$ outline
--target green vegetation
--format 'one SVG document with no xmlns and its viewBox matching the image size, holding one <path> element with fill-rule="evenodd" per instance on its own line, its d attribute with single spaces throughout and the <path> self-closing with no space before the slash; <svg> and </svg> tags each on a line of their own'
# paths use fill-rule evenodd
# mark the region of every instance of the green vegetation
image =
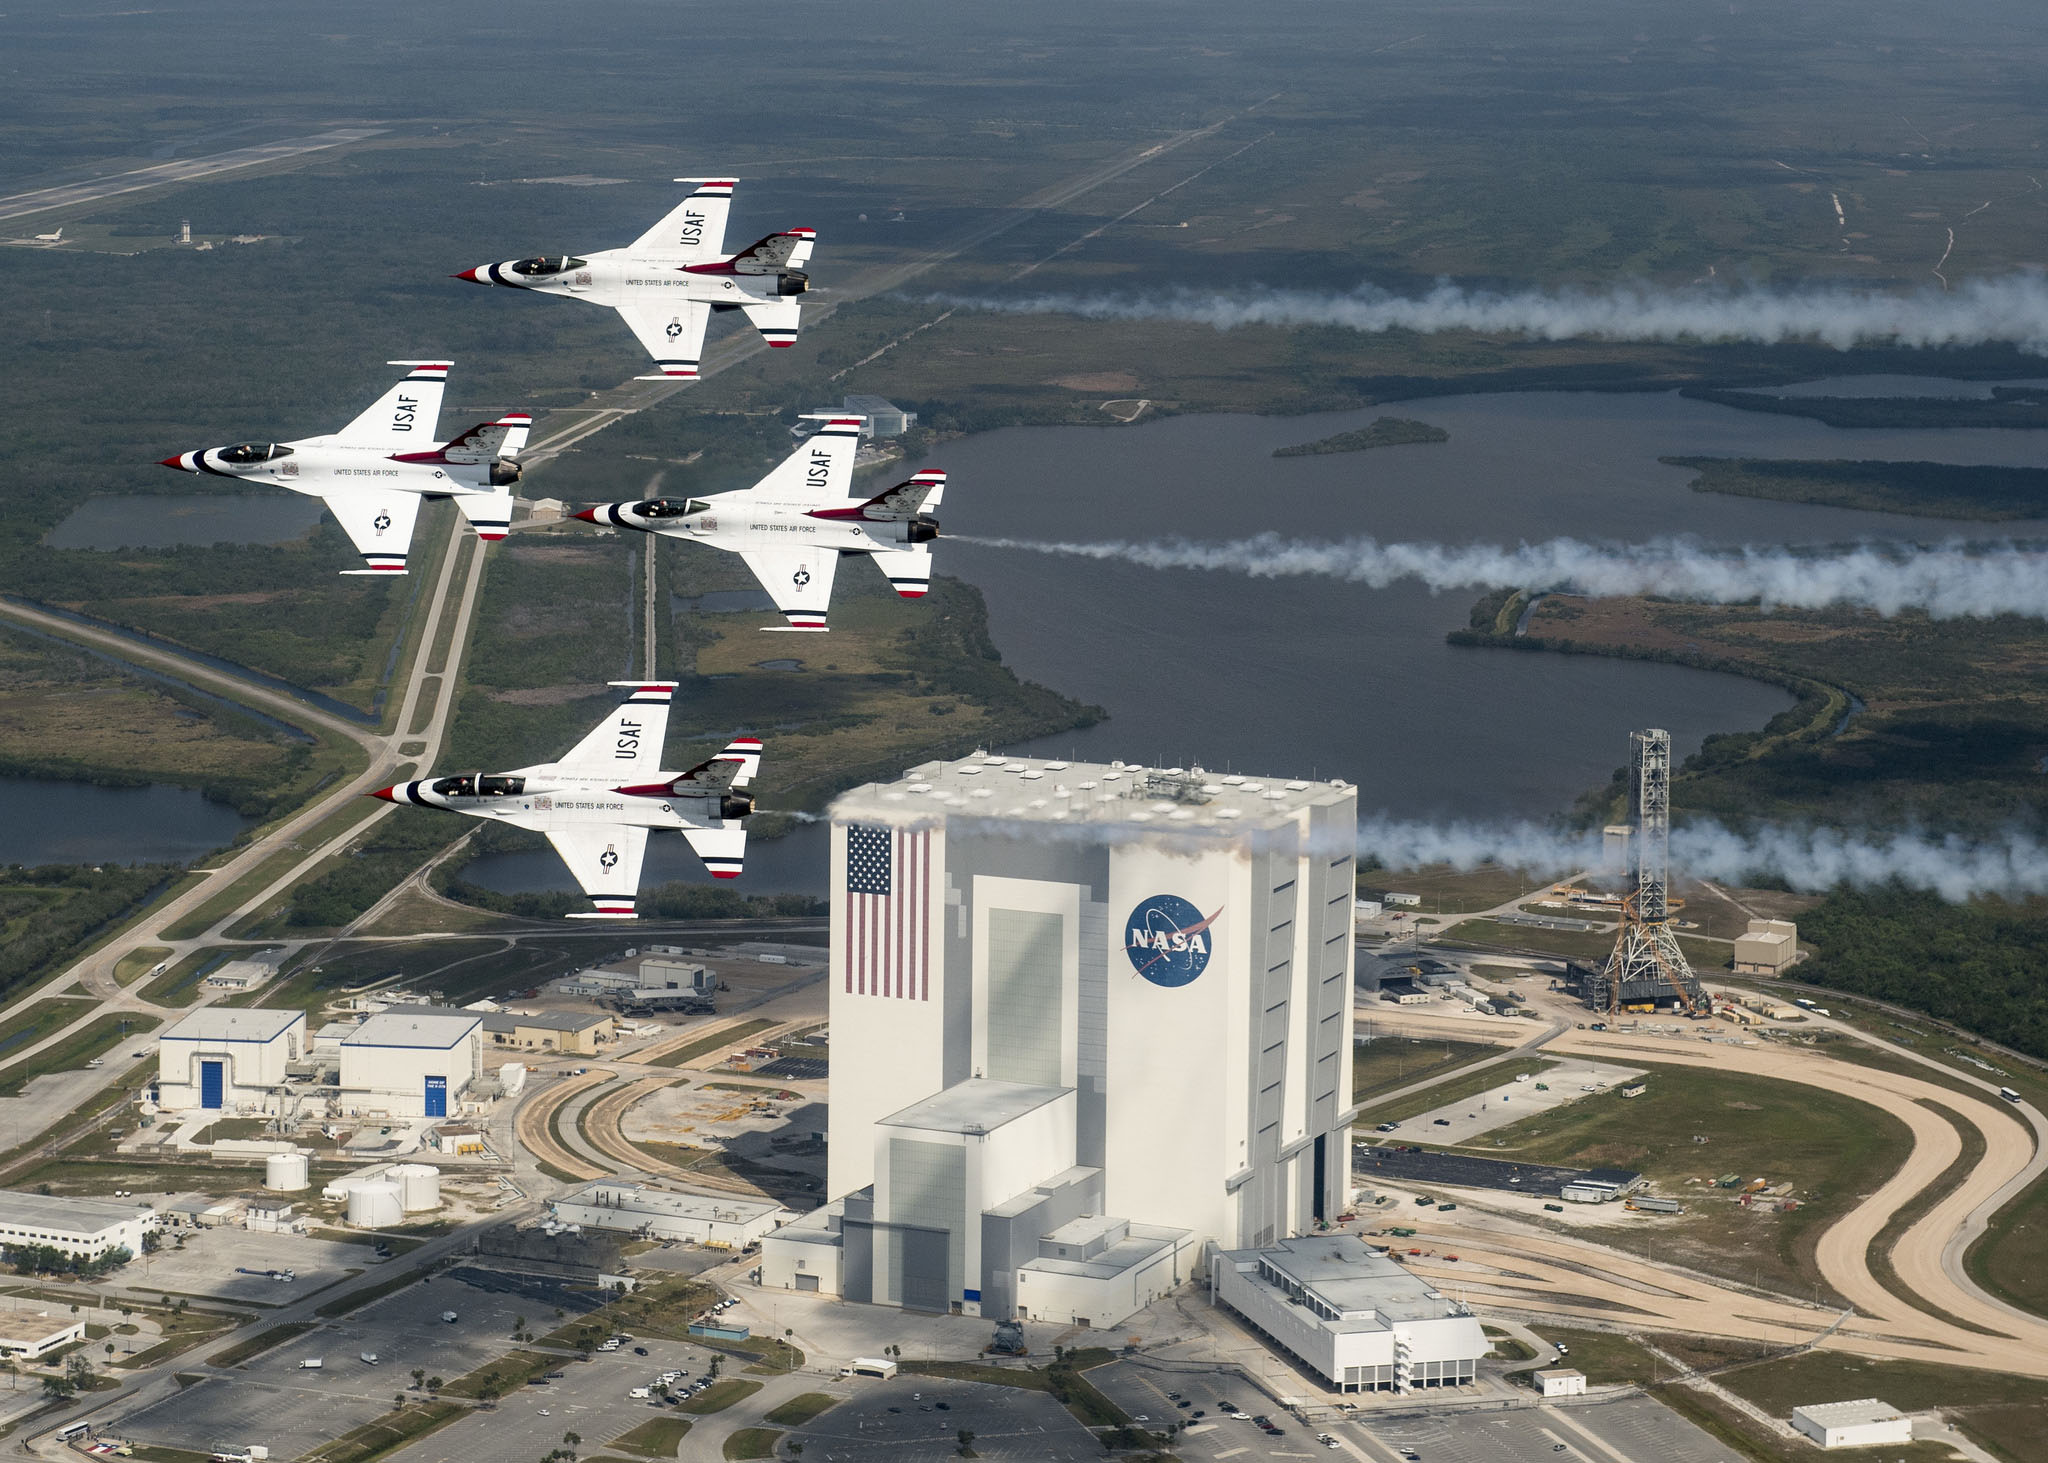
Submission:
<svg viewBox="0 0 2048 1463">
<path fill-rule="evenodd" d="M 1570 1365 L 1584 1373 L 1592 1385 L 1627 1384 L 1647 1385 L 1670 1371 L 1628 1337 L 1606 1332 L 1579 1330 L 1539 1322 L 1529 1329 L 1553 1346 L 1561 1343 L 1569 1347 Z"/>
<path fill-rule="evenodd" d="M 63 966 L 82 949 L 153 899 L 175 876 L 171 869 L 160 866 L 56 866 L 0 869 L 0 996 L 5 996 Z"/>
<path fill-rule="evenodd" d="M 314 1328 L 313 1322 L 290 1322 L 268 1328 L 207 1358 L 208 1365 L 218 1367 L 237 1366 Z"/>
<path fill-rule="evenodd" d="M 66 1025 L 80 1018 L 96 1004 L 89 999 L 80 997 L 48 997 L 35 1002 L 0 1025 L 0 1058 L 35 1045 Z"/>
<path fill-rule="evenodd" d="M 1783 396 L 1691 386 L 1680 389 L 1685 396 L 1747 411 L 1804 417 L 1838 428 L 1933 429 L 1970 428 L 2037 428 L 2048 425 L 2048 399 L 2033 388 L 1993 387 L 1990 398 L 1943 397 Z"/>
<path fill-rule="evenodd" d="M 776 1457 L 776 1445 L 782 1434 L 780 1430 L 755 1427 L 737 1430 L 727 1437 L 723 1446 L 723 1456 L 729 1460 L 769 1459 Z"/>
<path fill-rule="evenodd" d="M 347 1314 L 373 1301 L 416 1283 L 421 1278 L 421 1272 L 416 1268 L 389 1275 L 369 1286 L 351 1290 L 324 1303 L 317 1308 L 317 1314 L 330 1319 Z"/>
<path fill-rule="evenodd" d="M 1386 891 L 1418 894 L 1424 902 L 1409 916 L 1475 912 L 1495 908 L 1545 888 L 1544 880 L 1532 881 L 1526 871 L 1490 865 L 1471 870 L 1458 870 L 1444 864 L 1417 869 L 1393 871 L 1372 862 L 1361 865 L 1358 881 L 1361 897 L 1378 899 Z"/>
<path fill-rule="evenodd" d="M 2048 1181 L 2037 1181 L 1991 1220 L 1984 1235 L 1965 1253 L 1965 1268 L 1972 1279 L 1997 1297 L 2040 1315 L 2048 1313 Z"/>
<path fill-rule="evenodd" d="M 801 1427 L 839 1403 L 839 1399 L 823 1393 L 811 1392 L 801 1394 L 764 1413 L 765 1421 L 789 1428 Z"/>
<path fill-rule="evenodd" d="M 1275 449 L 1271 456 L 1278 458 L 1339 454 L 1390 446 L 1446 442 L 1450 434 L 1442 428 L 1416 420 L 1391 417 L 1378 417 L 1367 427 L 1337 434 L 1308 443 Z"/>
<path fill-rule="evenodd" d="M 1499 1157 L 1578 1167 L 1621 1167 L 1640 1171 L 1687 1205 L 1685 1214 L 1648 1219 L 1667 1254 L 1711 1273 L 1809 1296 L 1820 1283 L 1812 1254 L 1821 1234 L 1834 1220 L 1886 1181 L 1911 1142 L 1902 1122 L 1866 1103 L 1811 1086 L 1748 1075 L 1637 1063 L 1649 1067 L 1648 1092 L 1631 1100 L 1610 1089 L 1518 1121 L 1473 1140 L 1471 1151 Z M 1727 1170 L 1789 1183 L 1800 1206 L 1790 1212 L 1743 1209 L 1732 1193 L 1706 1186 Z"/>
<path fill-rule="evenodd" d="M 674 1457 L 681 1441 L 693 1425 L 690 1420 L 676 1417 L 657 1417 L 641 1423 L 606 1446 L 655 1457 Z"/>
<path fill-rule="evenodd" d="M 215 1340 L 256 1319 L 249 1314 L 151 1307 L 145 1308 L 160 1327 L 164 1335 L 155 1345 L 133 1354 L 115 1357 L 112 1365 L 123 1370 L 147 1369 Z"/>
<path fill-rule="evenodd" d="M 750 1037 L 777 1024 L 776 1020 L 765 1018 L 751 1018 L 680 1046 L 653 1059 L 652 1064 L 667 1067 L 681 1067 L 695 1061 L 704 1056 L 729 1046 L 744 1045 Z"/>
<path fill-rule="evenodd" d="M 763 1383 L 740 1378 L 727 1377 L 721 1379 L 679 1405 L 679 1411 L 695 1415 L 705 1415 L 719 1412 L 759 1390 Z"/>
<path fill-rule="evenodd" d="M 216 946 L 190 952 L 161 974 L 148 981 L 140 992 L 141 998 L 154 1004 L 182 1007 L 192 1005 L 200 996 L 200 983 L 208 973 L 229 962 L 253 954 L 262 947 L 246 945 L 242 946 Z"/>
<path fill-rule="evenodd" d="M 114 976 L 118 984 L 128 985 L 170 956 L 173 952 L 166 947 L 144 946 L 131 951 L 116 961 Z"/>
<path fill-rule="evenodd" d="M 76 1069 L 96 1057 L 102 1056 L 131 1036 L 153 1031 L 162 1023 L 158 1018 L 131 1013 L 104 1015 L 50 1046 L 0 1071 L 0 1096 L 18 1096 L 32 1078 L 48 1073 Z"/>
<path fill-rule="evenodd" d="M 1925 462 L 1784 460 L 1669 456 L 1658 459 L 1665 464 L 1693 469 L 1701 475 L 1690 485 L 1694 491 L 1929 517 L 1992 521 L 2048 516 L 2048 469 L 1957 465 Z"/>
<path fill-rule="evenodd" d="M 2030 1054 L 2048 1057 L 2048 991 L 2038 979 L 2043 960 L 2048 957 L 2048 901 L 2035 899 L 2016 904 L 1990 899 L 1955 905 L 1927 892 L 1888 888 L 1836 891 L 1801 918 L 1801 937 L 1818 952 L 1798 968 L 1800 980 L 1918 1009 Z"/>
</svg>

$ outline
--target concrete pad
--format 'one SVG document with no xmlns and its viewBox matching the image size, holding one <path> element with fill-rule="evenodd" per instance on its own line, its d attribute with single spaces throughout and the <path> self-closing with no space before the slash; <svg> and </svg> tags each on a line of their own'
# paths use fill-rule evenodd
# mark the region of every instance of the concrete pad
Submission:
<svg viewBox="0 0 2048 1463">
<path fill-rule="evenodd" d="M 1568 1060 L 1535 1074 L 1526 1082 L 1506 1081 L 1477 1095 L 1446 1104 L 1404 1121 L 1400 1126 L 1418 1142 L 1450 1146 L 1463 1145 L 1490 1131 L 1608 1090 L 1643 1074 L 1641 1069 L 1583 1060 Z M 1540 1083 L 1549 1090 L 1537 1090 Z"/>
</svg>

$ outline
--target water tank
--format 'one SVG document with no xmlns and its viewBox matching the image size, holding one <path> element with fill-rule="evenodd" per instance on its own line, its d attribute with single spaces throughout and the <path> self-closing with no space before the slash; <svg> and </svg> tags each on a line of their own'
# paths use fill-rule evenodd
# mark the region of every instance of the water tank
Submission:
<svg viewBox="0 0 2048 1463">
<path fill-rule="evenodd" d="M 399 1187 L 403 1211 L 410 1214 L 435 1210 L 440 1207 L 440 1173 L 435 1167 L 422 1164 L 395 1165 L 384 1177 Z"/>
<path fill-rule="evenodd" d="M 266 1159 L 264 1187 L 271 1191 L 292 1192 L 304 1190 L 310 1186 L 310 1167 L 308 1155 L 302 1152 L 271 1153 Z"/>
<path fill-rule="evenodd" d="M 383 1228 L 403 1223 L 404 1211 L 399 1184 L 381 1180 L 357 1185 L 349 1190 L 346 1202 L 346 1219 L 349 1224 L 365 1228 Z"/>
</svg>

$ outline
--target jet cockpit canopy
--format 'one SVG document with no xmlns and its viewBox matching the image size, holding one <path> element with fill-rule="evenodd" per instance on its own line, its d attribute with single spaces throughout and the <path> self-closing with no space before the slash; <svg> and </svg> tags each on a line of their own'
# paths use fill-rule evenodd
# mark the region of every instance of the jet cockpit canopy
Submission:
<svg viewBox="0 0 2048 1463">
<path fill-rule="evenodd" d="M 477 795 L 479 774 L 471 772 L 454 775 L 439 779 L 434 782 L 431 789 L 435 794 L 450 797 L 472 797 Z"/>
<path fill-rule="evenodd" d="M 294 449 L 280 444 L 244 443 L 220 449 L 216 455 L 222 462 L 235 465 L 249 465 L 291 456 Z"/>
<path fill-rule="evenodd" d="M 530 278 L 551 276 L 587 267 L 587 261 L 581 258 L 565 256 L 536 256 L 517 261 L 509 266 L 513 273 Z"/>
<path fill-rule="evenodd" d="M 694 499 L 656 499 L 635 504 L 633 511 L 636 515 L 644 518 L 655 519 L 685 517 L 708 511 L 711 506 L 707 501 Z"/>
</svg>

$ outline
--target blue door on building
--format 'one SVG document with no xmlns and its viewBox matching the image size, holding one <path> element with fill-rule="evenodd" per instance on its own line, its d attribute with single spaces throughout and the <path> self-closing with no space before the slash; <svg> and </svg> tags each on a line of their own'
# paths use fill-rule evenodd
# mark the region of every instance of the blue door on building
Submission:
<svg viewBox="0 0 2048 1463">
<path fill-rule="evenodd" d="M 434 1075 L 425 1076 L 424 1104 L 426 1117 L 439 1118 L 447 1116 L 447 1077 Z"/>
<path fill-rule="evenodd" d="M 224 1107 L 224 1063 L 220 1061 L 202 1061 L 200 1065 L 200 1093 L 202 1109 L 219 1110 Z"/>
</svg>

